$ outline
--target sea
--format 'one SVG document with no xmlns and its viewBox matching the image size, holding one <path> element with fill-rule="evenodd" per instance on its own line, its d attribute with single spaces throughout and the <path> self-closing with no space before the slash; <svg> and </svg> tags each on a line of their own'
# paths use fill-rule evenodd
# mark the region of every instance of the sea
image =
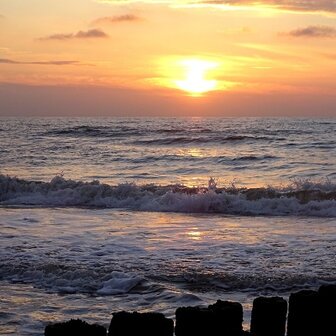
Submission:
<svg viewBox="0 0 336 336">
<path fill-rule="evenodd" d="M 160 312 L 173 319 L 177 306 L 206 306 L 219 299 L 242 302 L 244 309 L 244 327 L 248 329 L 253 299 L 261 295 L 288 297 L 289 293 L 303 289 L 315 289 L 324 284 L 336 284 L 336 119 L 299 118 L 0 118 L 0 335 L 42 335 L 46 324 L 78 318 L 108 326 L 113 312 L 121 311 Z"/>
</svg>

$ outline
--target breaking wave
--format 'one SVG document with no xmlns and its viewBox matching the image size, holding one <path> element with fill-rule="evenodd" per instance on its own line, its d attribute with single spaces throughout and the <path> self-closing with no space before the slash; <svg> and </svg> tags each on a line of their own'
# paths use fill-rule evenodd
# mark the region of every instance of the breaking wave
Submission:
<svg viewBox="0 0 336 336">
<path fill-rule="evenodd" d="M 188 213 L 219 213 L 233 215 L 304 216 L 336 217 L 336 185 L 330 182 L 316 183 L 304 181 L 296 182 L 289 186 L 280 188 L 267 187 L 263 188 L 243 188 L 229 187 L 212 190 L 202 187 L 191 188 L 180 185 L 161 186 L 152 184 L 139 186 L 135 184 L 126 183 L 115 186 L 100 183 L 99 181 L 85 182 L 64 179 L 60 176 L 56 176 L 49 182 L 31 181 L 0 175 L 0 206 L 20 206 L 24 205 L 46 207 L 90 207 L 113 208 L 124 208 L 141 211 L 175 212 Z"/>
<path fill-rule="evenodd" d="M 276 291 L 283 291 L 335 283 L 335 279 L 331 274 L 316 276 L 317 275 L 291 274 L 284 272 L 257 274 L 253 273 L 247 274 L 237 274 L 221 272 L 212 273 L 206 270 L 197 273 L 189 271 L 180 272 L 174 268 L 175 275 L 161 274 L 154 275 L 148 270 L 144 275 L 142 270 L 137 273 L 112 269 L 105 265 L 101 265 L 65 264 L 42 262 L 33 265 L 27 262 L 21 263 L 16 260 L 0 262 L 0 280 L 4 280 L 21 283 L 29 283 L 39 288 L 44 288 L 50 291 L 63 294 L 72 294 L 76 293 L 97 294 L 103 296 L 123 295 L 131 292 L 141 294 L 153 292 L 158 294 L 165 289 L 165 284 L 172 282 L 194 293 L 208 291 L 232 291 L 236 290 L 253 291 L 263 290 Z"/>
</svg>

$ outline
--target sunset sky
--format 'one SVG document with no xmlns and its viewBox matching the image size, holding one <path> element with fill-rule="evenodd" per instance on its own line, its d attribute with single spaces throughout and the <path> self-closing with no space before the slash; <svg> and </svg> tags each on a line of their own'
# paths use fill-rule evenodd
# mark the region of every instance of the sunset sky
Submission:
<svg viewBox="0 0 336 336">
<path fill-rule="evenodd" d="M 20 115 L 107 116 L 132 116 L 153 115 L 176 116 L 182 115 L 215 116 L 336 116 L 336 0 L 307 0 L 259 1 L 240 0 L 214 1 L 181 0 L 161 1 L 85 0 L 0 0 L 0 116 Z"/>
</svg>

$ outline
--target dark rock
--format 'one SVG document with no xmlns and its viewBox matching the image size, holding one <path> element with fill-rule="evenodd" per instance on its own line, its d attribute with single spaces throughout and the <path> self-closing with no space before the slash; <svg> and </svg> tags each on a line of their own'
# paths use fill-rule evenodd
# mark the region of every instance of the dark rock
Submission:
<svg viewBox="0 0 336 336">
<path fill-rule="evenodd" d="M 285 334 L 286 323 L 287 307 L 287 301 L 280 297 L 265 298 L 267 297 L 259 297 L 254 300 L 253 305 L 251 323 L 251 334 L 254 336 L 284 336 Z"/>
<path fill-rule="evenodd" d="M 287 332 L 287 336 L 322 336 L 320 328 L 320 302 L 318 293 L 315 291 L 308 290 L 304 290 L 290 295 L 289 302 L 289 310 Z"/>
<path fill-rule="evenodd" d="M 106 328 L 95 324 L 91 325 L 79 319 L 75 320 L 71 320 L 66 322 L 61 323 L 57 323 L 48 325 L 45 329 L 44 335 L 47 336 L 106 336 Z"/>
<path fill-rule="evenodd" d="M 203 335 L 212 336 L 241 336 L 243 331 L 242 332 L 243 310 L 241 304 L 233 302 L 223 301 L 218 300 L 215 305 L 211 305 L 207 308 L 193 307 L 184 307 L 176 309 L 176 325 L 175 332 L 176 336 L 205 336 Z"/>
<path fill-rule="evenodd" d="M 157 313 L 139 313 L 135 312 L 131 313 L 125 312 L 119 312 L 113 314 L 109 329 L 109 336 L 114 336 L 173 336 L 174 330 L 174 323 L 172 319 L 167 319 L 163 314 Z"/>
<path fill-rule="evenodd" d="M 336 329 L 334 325 L 334 321 L 336 320 L 336 310 L 335 306 L 336 298 L 336 285 L 322 285 L 318 291 L 320 300 L 320 316 L 321 320 L 320 323 L 321 331 L 321 335 L 336 335 Z"/>
</svg>

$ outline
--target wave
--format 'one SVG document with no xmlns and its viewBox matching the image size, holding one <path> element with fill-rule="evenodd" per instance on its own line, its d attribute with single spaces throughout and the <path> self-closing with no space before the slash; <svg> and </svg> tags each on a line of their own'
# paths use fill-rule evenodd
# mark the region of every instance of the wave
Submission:
<svg viewBox="0 0 336 336">
<path fill-rule="evenodd" d="M 153 155 L 147 156 L 143 156 L 135 158 L 124 157 L 120 156 L 113 158 L 113 161 L 118 162 L 125 162 L 134 164 L 158 162 L 163 161 L 170 162 L 174 161 L 179 162 L 192 162 L 190 161 L 199 162 L 206 162 L 227 163 L 225 164 L 236 163 L 242 161 L 261 161 L 276 160 L 281 158 L 276 156 L 270 155 L 243 155 L 234 157 L 230 156 L 193 156 L 191 155 L 187 156 L 185 155 L 163 154 L 155 156 Z"/>
<path fill-rule="evenodd" d="M 82 125 L 84 126 L 79 126 L 61 129 L 54 129 L 43 133 L 43 135 L 50 136 L 55 136 L 78 137 L 97 137 L 110 138 L 127 137 L 133 135 L 142 135 L 143 131 L 135 128 L 124 126 L 120 126 L 117 128 L 113 128 L 106 126 L 101 126 L 97 127 Z"/>
<path fill-rule="evenodd" d="M 259 132 L 239 134 L 234 130 L 228 131 L 228 133 L 224 133 L 215 129 L 205 128 L 189 128 L 187 133 L 185 127 L 167 128 L 158 128 L 152 129 L 142 128 L 122 125 L 114 126 L 100 126 L 81 125 L 71 127 L 52 129 L 42 133 L 41 136 L 87 138 L 95 137 L 108 139 L 119 138 L 126 138 L 135 137 L 128 143 L 135 145 L 154 145 L 163 146 L 179 144 L 203 144 L 214 143 L 221 144 L 253 141 L 284 141 L 288 139 L 277 132 Z"/>
<path fill-rule="evenodd" d="M 58 129 L 53 129 L 43 133 L 41 135 L 52 136 L 81 137 L 116 137 L 137 136 L 148 135 L 148 130 L 145 128 L 139 128 L 122 125 L 114 126 L 97 126 L 82 125 L 78 126 L 70 127 Z M 182 127 L 175 128 L 167 128 L 151 129 L 151 134 L 162 134 L 166 136 L 167 134 L 171 135 L 178 134 L 185 134 L 186 130 Z M 194 134 L 212 134 L 213 130 L 205 128 L 195 128 L 188 130 Z"/>
<path fill-rule="evenodd" d="M 55 292 L 71 294 L 76 293 L 96 293 L 100 295 L 111 295 L 124 294 L 128 293 L 145 281 L 143 277 L 131 272 L 125 272 L 108 269 L 105 266 L 100 269 L 94 268 L 89 268 L 84 265 L 77 265 L 41 262 L 33 265 L 26 262 L 23 264 L 16 260 L 13 267 L 13 259 L 10 263 L 4 262 L 0 264 L 1 275 L 0 280 L 5 280 L 24 283 L 31 283 L 39 287 L 46 288 Z"/>
<path fill-rule="evenodd" d="M 258 161 L 269 160 L 278 159 L 278 157 L 271 155 L 260 155 L 262 156 L 254 155 L 249 155 L 245 156 L 240 156 L 232 159 L 232 161 Z"/>
<path fill-rule="evenodd" d="M 181 185 L 172 185 L 164 186 L 151 184 L 139 186 L 131 183 L 125 183 L 114 186 L 100 183 L 99 181 L 85 182 L 64 179 L 60 176 L 56 176 L 49 182 L 31 181 L 0 175 L 0 206 L 27 206 L 54 207 L 87 207 L 110 208 L 124 208 L 140 211 L 195 213 L 219 213 L 223 214 L 252 216 L 256 215 L 279 216 L 303 216 L 336 217 L 336 185 L 328 181 L 323 182 L 295 181 L 291 185 L 280 188 L 273 187 L 257 188 L 243 188 L 229 187 L 212 190 L 202 187 L 188 187 Z"/>
<path fill-rule="evenodd" d="M 291 274 L 284 271 L 260 273 L 248 273 L 239 274 L 220 272 L 213 273 L 206 270 L 197 272 L 189 270 L 180 271 L 174 267 L 174 274 L 165 274 L 163 269 L 160 273 L 153 274 L 151 270 L 137 270 L 136 272 L 127 270 L 113 269 L 115 267 L 102 264 L 89 265 L 80 263 L 63 263 L 43 261 L 31 263 L 12 259 L 0 262 L 0 280 L 22 283 L 30 283 L 37 287 L 47 289 L 57 293 L 70 294 L 79 293 L 96 294 L 106 296 L 134 293 L 140 294 L 151 293 L 158 295 L 173 284 L 194 293 L 208 291 L 261 291 L 265 290 L 272 291 L 288 291 L 296 288 L 315 287 L 325 284 L 335 284 L 335 277 L 331 274 L 320 275 L 312 274 Z"/>
<path fill-rule="evenodd" d="M 142 140 L 137 140 L 132 142 L 132 144 L 137 145 L 162 145 L 160 146 L 179 144 L 201 144 L 210 143 L 223 144 L 232 142 L 255 141 L 260 141 L 281 140 L 285 140 L 279 138 L 275 139 L 270 137 L 262 136 L 239 135 L 219 136 L 212 135 L 210 136 L 202 136 L 198 137 L 192 136 L 179 136 L 167 138 L 158 138 Z"/>
</svg>

